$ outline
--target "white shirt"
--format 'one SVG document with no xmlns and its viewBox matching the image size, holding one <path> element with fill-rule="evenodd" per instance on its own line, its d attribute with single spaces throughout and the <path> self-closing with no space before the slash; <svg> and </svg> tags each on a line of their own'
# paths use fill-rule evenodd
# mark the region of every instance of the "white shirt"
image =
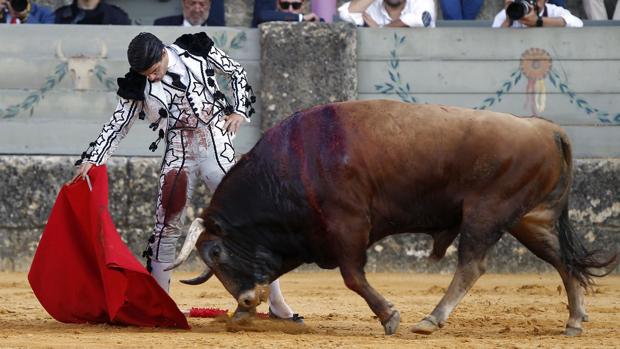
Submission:
<svg viewBox="0 0 620 349">
<path fill-rule="evenodd" d="M 552 4 L 546 4 L 547 12 L 547 17 L 559 17 L 563 18 L 566 24 L 566 27 L 583 27 L 583 23 L 581 19 L 571 14 L 569 10 Z M 507 19 L 505 9 L 504 9 L 495 16 L 494 21 L 492 27 L 497 28 L 501 27 L 502 23 Z M 518 21 L 513 21 L 511 28 L 522 28 L 527 26 Z M 542 16 L 544 12 L 543 8 L 539 13 L 540 16 Z"/>
<path fill-rule="evenodd" d="M 192 111 L 192 107 L 187 99 L 185 91 L 172 87 L 172 78 L 168 75 L 164 75 L 162 82 L 165 93 L 165 103 L 169 106 L 170 116 L 168 119 L 169 128 L 182 127 L 196 127 L 198 124 L 198 119 Z M 191 83 L 189 73 L 186 67 L 181 61 L 177 53 L 166 46 L 168 57 L 168 67 L 167 72 L 171 72 L 179 75 L 181 81 L 186 87 Z M 200 105 L 200 109 L 199 113 L 208 115 L 203 118 L 208 121 L 211 112 L 211 107 L 207 102 L 203 105 Z M 208 102 L 212 102 L 212 96 L 208 95 L 206 99 Z"/>
<path fill-rule="evenodd" d="M 406 0 L 406 4 L 400 15 L 400 20 L 409 27 L 435 27 L 435 5 L 433 0 Z M 374 0 L 368 7 L 366 11 L 375 22 L 381 27 L 388 25 L 392 20 L 384 6 L 383 0 Z M 339 15 L 342 20 L 355 24 L 359 26 L 364 26 L 364 21 L 361 12 L 357 13 L 349 12 L 349 7 L 351 2 L 347 2 L 338 8 Z"/>
<path fill-rule="evenodd" d="M 200 25 L 192 25 L 188 20 L 184 18 L 182 26 L 187 27 L 197 27 L 204 26 L 206 27 L 207 25 L 205 20 L 204 25 L 198 24 Z"/>
</svg>

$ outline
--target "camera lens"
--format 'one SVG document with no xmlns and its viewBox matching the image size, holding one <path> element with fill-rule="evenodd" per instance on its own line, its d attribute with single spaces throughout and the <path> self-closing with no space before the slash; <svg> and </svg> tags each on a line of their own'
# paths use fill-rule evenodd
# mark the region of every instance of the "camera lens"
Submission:
<svg viewBox="0 0 620 349">
<path fill-rule="evenodd" d="M 526 2 L 518 0 L 508 5 L 506 9 L 506 13 L 509 18 L 514 21 L 514 20 L 518 20 L 520 19 L 524 16 L 529 13 L 530 8 Z"/>
</svg>

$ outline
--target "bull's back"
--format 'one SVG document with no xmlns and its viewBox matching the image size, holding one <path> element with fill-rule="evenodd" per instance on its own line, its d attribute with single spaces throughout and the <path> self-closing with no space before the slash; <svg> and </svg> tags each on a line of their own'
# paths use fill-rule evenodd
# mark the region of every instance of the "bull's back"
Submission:
<svg viewBox="0 0 620 349">
<path fill-rule="evenodd" d="M 328 200 L 336 200 L 340 206 L 363 209 L 371 205 L 373 209 L 398 216 L 401 210 L 417 210 L 414 206 L 421 202 L 434 211 L 455 209 L 468 193 L 482 190 L 511 176 L 525 180 L 535 172 L 545 171 L 544 167 L 555 168 L 560 158 L 549 155 L 558 153 L 554 135 L 562 132 L 558 126 L 542 119 L 532 118 L 519 118 L 508 114 L 435 105 L 416 105 L 384 100 L 336 103 L 315 107 L 295 114 L 266 133 L 262 141 L 264 151 L 273 152 L 268 158 L 272 160 L 279 177 L 289 182 L 317 209 Z M 546 178 L 550 184 L 554 178 Z"/>
</svg>

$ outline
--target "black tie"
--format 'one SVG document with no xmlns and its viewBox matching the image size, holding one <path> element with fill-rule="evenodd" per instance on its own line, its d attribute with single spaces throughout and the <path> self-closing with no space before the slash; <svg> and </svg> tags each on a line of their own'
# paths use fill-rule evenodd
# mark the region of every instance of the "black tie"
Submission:
<svg viewBox="0 0 620 349">
<path fill-rule="evenodd" d="M 177 88 L 184 90 L 186 89 L 186 86 L 182 83 L 179 75 L 175 73 L 169 71 L 165 73 L 172 78 L 172 85 Z"/>
</svg>

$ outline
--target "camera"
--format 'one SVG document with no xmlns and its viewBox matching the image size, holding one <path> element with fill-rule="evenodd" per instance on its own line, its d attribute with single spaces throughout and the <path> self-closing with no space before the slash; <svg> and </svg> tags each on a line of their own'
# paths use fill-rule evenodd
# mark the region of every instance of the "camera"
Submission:
<svg viewBox="0 0 620 349">
<path fill-rule="evenodd" d="M 520 19 L 529 13 L 536 8 L 536 0 L 516 0 L 507 6 L 506 13 L 509 18 L 514 21 Z"/>
</svg>

